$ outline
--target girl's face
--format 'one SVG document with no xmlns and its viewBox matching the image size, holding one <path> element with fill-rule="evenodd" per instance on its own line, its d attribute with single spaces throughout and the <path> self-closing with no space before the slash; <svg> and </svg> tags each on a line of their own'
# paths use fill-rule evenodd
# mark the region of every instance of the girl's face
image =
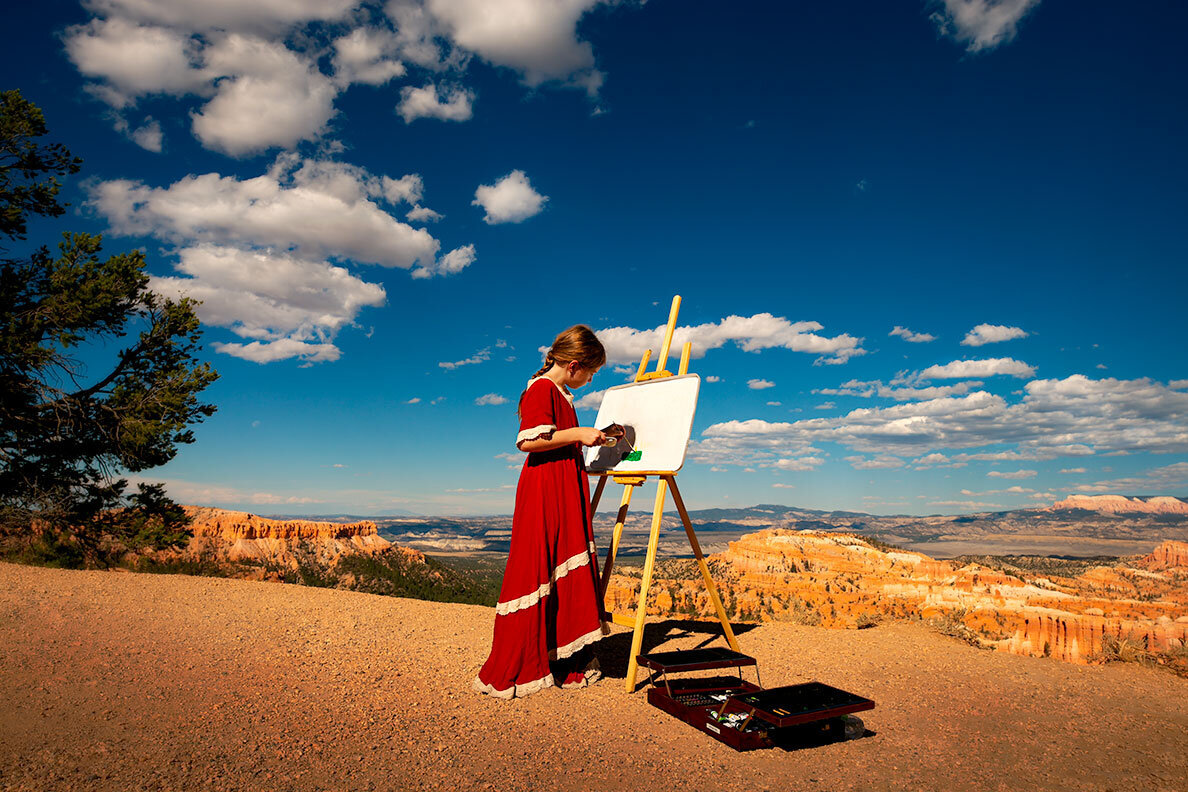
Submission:
<svg viewBox="0 0 1188 792">
<path fill-rule="evenodd" d="M 577 361 L 572 361 L 567 364 L 565 371 L 565 385 L 570 388 L 579 388 L 584 386 L 590 382 L 598 369 L 589 369 L 582 366 Z"/>
</svg>

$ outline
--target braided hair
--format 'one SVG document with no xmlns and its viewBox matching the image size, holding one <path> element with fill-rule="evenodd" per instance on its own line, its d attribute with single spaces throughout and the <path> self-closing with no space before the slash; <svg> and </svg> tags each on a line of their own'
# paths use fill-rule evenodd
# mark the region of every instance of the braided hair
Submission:
<svg viewBox="0 0 1188 792">
<path fill-rule="evenodd" d="M 573 326 L 558 334 L 545 356 L 544 363 L 529 379 L 534 379 L 544 374 L 556 363 L 566 364 L 572 361 L 579 363 L 583 368 L 596 369 L 602 366 L 606 361 L 605 349 L 594 333 L 588 326 L 579 324 Z M 517 410 L 518 415 L 521 410 L 526 389 L 521 395 Z"/>
</svg>

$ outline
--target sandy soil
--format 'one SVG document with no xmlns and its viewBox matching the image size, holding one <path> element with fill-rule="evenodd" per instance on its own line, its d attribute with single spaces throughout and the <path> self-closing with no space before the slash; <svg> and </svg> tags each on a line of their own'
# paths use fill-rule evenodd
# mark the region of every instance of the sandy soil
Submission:
<svg viewBox="0 0 1188 792">
<path fill-rule="evenodd" d="M 624 630 L 602 641 L 598 652 L 609 677 L 585 691 L 550 690 L 522 700 L 503 702 L 473 694 L 468 684 L 487 651 L 494 611 L 483 607 L 431 603 L 268 583 L 108 572 L 56 571 L 0 564 L 0 790 L 326 789 L 721 790 L 1188 790 L 1188 683 L 1166 672 L 1129 665 L 1089 667 L 980 651 L 911 623 L 847 632 L 772 623 L 740 634 L 742 650 L 757 657 L 766 686 L 816 679 L 868 696 L 879 705 L 862 716 L 869 731 L 865 738 L 813 748 L 738 753 L 647 705 L 643 692 L 625 695 L 622 685 L 629 634 Z M 647 648 L 692 647 L 717 633 L 710 624 L 667 622 L 648 626 Z"/>
</svg>

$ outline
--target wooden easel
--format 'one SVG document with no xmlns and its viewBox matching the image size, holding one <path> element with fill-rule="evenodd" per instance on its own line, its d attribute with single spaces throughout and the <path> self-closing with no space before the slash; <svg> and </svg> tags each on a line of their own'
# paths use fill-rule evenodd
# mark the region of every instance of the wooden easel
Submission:
<svg viewBox="0 0 1188 792">
<path fill-rule="evenodd" d="M 591 519 L 596 510 L 608 478 L 625 486 L 608 554 L 601 572 L 601 595 L 604 599 L 614 563 L 633 490 L 644 484 L 649 475 L 657 476 L 658 481 L 648 546 L 636 613 L 632 617 L 611 613 L 611 620 L 616 624 L 634 628 L 625 686 L 627 693 L 634 692 L 638 668 L 637 657 L 641 651 L 646 612 L 647 596 L 653 571 L 667 489 L 671 489 L 672 495 L 707 588 L 710 599 L 716 611 L 731 649 L 738 651 L 738 643 L 728 620 L 676 483 L 674 471 L 646 471 L 627 474 L 595 473 L 600 477 L 591 501 L 590 509 Z M 642 357 L 635 379 L 636 383 L 673 376 L 666 367 L 681 300 L 677 294 L 672 301 L 667 327 L 655 370 L 646 372 L 652 352 L 649 348 Z M 678 374 L 683 375 L 687 373 L 691 351 L 691 343 L 686 343 L 683 348 Z"/>
</svg>

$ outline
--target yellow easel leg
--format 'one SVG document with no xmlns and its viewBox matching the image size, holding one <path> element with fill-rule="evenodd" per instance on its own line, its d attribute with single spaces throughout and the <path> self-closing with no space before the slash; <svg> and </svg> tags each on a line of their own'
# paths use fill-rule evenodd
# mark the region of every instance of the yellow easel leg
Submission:
<svg viewBox="0 0 1188 792">
<path fill-rule="evenodd" d="M 676 484 L 674 476 L 664 476 L 662 482 L 666 480 L 672 490 L 672 494 L 690 543 L 707 587 L 710 599 L 716 611 L 724 630 L 725 636 L 731 649 L 735 651 L 739 651 L 737 640 L 733 632 L 714 583 Z"/>
<path fill-rule="evenodd" d="M 642 647 L 643 631 L 646 618 L 646 603 L 656 555 L 666 493 L 666 480 L 661 478 L 658 483 L 649 542 L 642 579 L 639 600 L 635 620 L 634 630 L 625 685 L 626 691 L 630 693 L 634 692 L 638 667 L 637 657 Z"/>
<path fill-rule="evenodd" d="M 613 567 L 632 494 L 635 487 L 629 484 L 624 486 L 624 490 L 619 511 L 617 516 L 607 557 L 603 565 L 602 574 L 600 596 L 604 601 L 610 575 Z"/>
</svg>

